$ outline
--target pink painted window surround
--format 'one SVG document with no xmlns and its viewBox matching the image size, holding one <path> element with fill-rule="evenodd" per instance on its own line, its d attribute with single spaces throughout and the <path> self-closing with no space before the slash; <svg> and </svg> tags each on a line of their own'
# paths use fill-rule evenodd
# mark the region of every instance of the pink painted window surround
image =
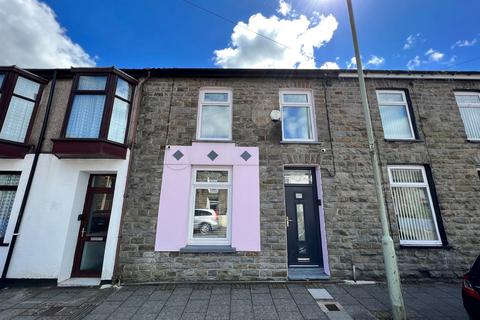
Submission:
<svg viewBox="0 0 480 320">
<path fill-rule="evenodd" d="M 156 236 L 155 251 L 178 251 L 188 244 L 189 219 L 191 212 L 192 168 L 197 166 L 206 167 L 210 166 L 215 167 L 223 166 L 232 168 L 232 178 L 231 239 L 231 246 L 238 251 L 260 251 L 260 215 L 259 180 L 259 152 L 258 147 L 239 147 L 232 143 L 216 143 L 196 142 L 189 146 L 170 146 L 165 153 Z"/>
</svg>

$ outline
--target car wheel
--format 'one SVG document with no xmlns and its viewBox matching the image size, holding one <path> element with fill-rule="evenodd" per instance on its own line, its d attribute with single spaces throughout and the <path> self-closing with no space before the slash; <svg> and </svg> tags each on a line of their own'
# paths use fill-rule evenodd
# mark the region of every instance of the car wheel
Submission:
<svg viewBox="0 0 480 320">
<path fill-rule="evenodd" d="M 209 233 L 210 233 L 211 229 L 210 225 L 207 223 L 203 223 L 202 225 L 201 223 L 199 230 L 201 234 L 205 235 Z"/>
</svg>

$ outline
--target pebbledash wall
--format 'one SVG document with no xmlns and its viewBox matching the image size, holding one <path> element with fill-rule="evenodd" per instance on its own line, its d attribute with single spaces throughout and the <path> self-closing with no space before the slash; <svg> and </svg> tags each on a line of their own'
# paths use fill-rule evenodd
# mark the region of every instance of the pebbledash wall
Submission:
<svg viewBox="0 0 480 320">
<path fill-rule="evenodd" d="M 128 282 L 173 281 L 263 280 L 271 281 L 286 280 L 288 276 L 285 215 L 284 168 L 290 166 L 311 166 L 318 170 L 317 178 L 323 194 L 321 211 L 325 268 L 331 279 L 350 279 L 355 265 L 358 279 L 381 279 L 384 273 L 381 249 L 381 232 L 363 115 L 357 80 L 352 73 L 337 71 L 229 71 L 159 70 L 153 72 L 142 87 L 140 109 L 131 160 L 131 169 L 125 194 L 125 206 L 120 235 L 117 262 L 114 278 Z M 455 90 L 480 91 L 479 74 L 443 73 L 373 73 L 367 73 L 367 88 L 383 173 L 383 178 L 391 231 L 395 244 L 402 278 L 460 277 L 479 253 L 478 230 L 480 226 L 480 179 L 476 169 L 480 167 L 480 144 L 468 142 L 454 94 Z M 259 246 L 230 253 L 180 253 L 188 226 L 184 220 L 175 220 L 175 228 L 167 228 L 166 210 L 172 210 L 171 198 L 163 195 L 165 183 L 161 176 L 169 177 L 167 154 L 182 148 L 200 148 L 204 151 L 212 146 L 197 147 L 210 142 L 196 141 L 199 90 L 205 87 L 231 88 L 233 96 L 233 140 L 226 142 L 233 148 L 258 148 L 259 190 L 259 227 L 245 232 L 242 236 L 259 240 Z M 441 247 L 407 247 L 399 245 L 399 232 L 392 202 L 387 165 L 428 165 L 431 169 L 437 203 L 447 242 Z M 311 90 L 315 107 L 316 143 L 282 143 L 281 124 L 270 120 L 269 113 L 279 107 L 279 90 L 287 88 Z M 385 141 L 376 94 L 376 89 L 399 89 L 407 92 L 418 137 L 412 141 Z M 175 210 L 170 215 L 184 214 L 182 210 Z M 257 224 L 253 214 L 252 226 Z"/>
</svg>

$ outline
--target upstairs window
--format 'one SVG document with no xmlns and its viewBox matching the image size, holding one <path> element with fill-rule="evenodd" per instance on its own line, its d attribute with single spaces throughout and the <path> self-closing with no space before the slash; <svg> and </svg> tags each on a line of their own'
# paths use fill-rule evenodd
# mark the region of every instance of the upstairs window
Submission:
<svg viewBox="0 0 480 320">
<path fill-rule="evenodd" d="M 436 246 L 442 245 L 442 242 L 437 221 L 435 209 L 424 166 L 390 166 L 388 169 L 394 208 L 399 229 L 400 241 L 400 245 L 427 246 L 431 245 Z"/>
<path fill-rule="evenodd" d="M 398 140 L 412 140 L 416 139 L 413 127 L 409 107 L 406 98 L 405 92 L 400 90 L 377 90 L 377 97 L 385 139 Z"/>
<path fill-rule="evenodd" d="M 94 139 L 107 140 L 119 143 L 124 145 L 126 136 L 133 90 L 133 86 L 119 76 L 110 74 L 100 75 L 80 75 L 76 76 L 72 93 L 70 110 L 65 130 L 65 137 L 77 139 Z"/>
<path fill-rule="evenodd" d="M 315 135 L 314 116 L 312 98 L 311 92 L 307 91 L 290 91 L 280 91 L 280 105 L 282 116 L 282 141 L 315 141 Z"/>
<path fill-rule="evenodd" d="M 1 128 L 0 133 L 0 139 L 21 143 L 24 143 L 27 139 L 28 134 L 31 127 L 32 117 L 39 100 L 41 84 L 13 72 L 8 73 L 0 73 L 0 124 Z"/>
<path fill-rule="evenodd" d="M 461 117 L 463 121 L 468 140 L 476 141 L 480 141 L 480 93 L 476 92 L 456 92 L 455 97 L 460 111 Z"/>
<path fill-rule="evenodd" d="M 232 92 L 229 90 L 214 90 L 201 90 L 199 100 L 199 108 L 197 126 L 197 139 L 204 140 L 232 140 Z"/>
<path fill-rule="evenodd" d="M 4 172 L 0 172 L 0 243 L 4 242 L 5 235 L 14 201 L 20 177 L 19 173 Z"/>
</svg>

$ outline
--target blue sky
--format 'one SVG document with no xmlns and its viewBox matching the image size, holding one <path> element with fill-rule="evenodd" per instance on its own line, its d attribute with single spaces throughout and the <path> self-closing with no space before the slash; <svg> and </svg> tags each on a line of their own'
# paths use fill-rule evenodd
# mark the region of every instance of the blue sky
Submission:
<svg viewBox="0 0 480 320">
<path fill-rule="evenodd" d="M 34 15 L 38 11 L 38 24 L 30 26 L 7 25 L 9 32 L 22 39 L 33 33 L 36 38 L 20 43 L 14 39 L 10 40 L 12 49 L 0 54 L 0 64 L 50 67 L 55 66 L 86 65 L 129 67 L 224 67 L 351 68 L 353 52 L 345 0 L 298 0 L 294 1 L 262 0 L 188 0 L 233 22 L 228 22 L 193 6 L 182 0 L 138 0 L 133 2 L 120 0 L 83 1 L 46 0 L 42 3 L 35 0 L 25 0 L 33 9 L 24 14 L 25 4 L 15 10 L 11 8 L 12 15 Z M 470 0 L 455 1 L 451 0 L 353 0 L 363 62 L 369 69 L 452 70 L 480 70 L 480 1 Z M 55 46 L 48 55 L 34 54 L 41 46 L 39 37 L 47 37 L 43 42 Z M 0 0 L 0 7 L 13 7 L 13 3 L 21 0 Z M 20 54 L 21 46 L 33 55 Z M 265 39 L 251 30 L 271 38 L 277 42 Z M 240 21 L 244 24 L 233 29 Z M 278 10 L 282 1 L 283 10 Z M 50 40 L 49 35 L 56 35 Z"/>
</svg>

